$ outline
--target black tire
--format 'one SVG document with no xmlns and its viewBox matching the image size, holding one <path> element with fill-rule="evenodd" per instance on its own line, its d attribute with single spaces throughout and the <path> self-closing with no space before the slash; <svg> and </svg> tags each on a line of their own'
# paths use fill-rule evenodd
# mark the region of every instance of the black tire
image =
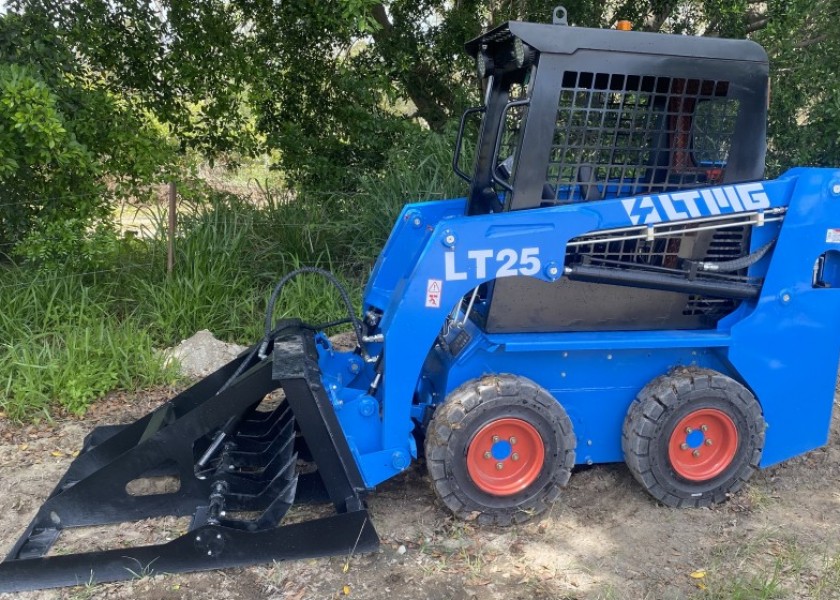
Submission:
<svg viewBox="0 0 840 600">
<path fill-rule="evenodd" d="M 655 379 L 640 392 L 629 408 L 623 429 L 622 445 L 626 463 L 633 475 L 650 494 L 665 505 L 676 507 L 707 507 L 724 501 L 741 488 L 757 469 L 764 445 L 765 425 L 760 405 L 750 391 L 736 381 L 718 372 L 707 369 L 692 368 L 678 370 Z M 721 437 L 714 442 L 709 426 Z M 690 424 L 699 422 L 705 424 L 692 428 Z M 712 423 L 708 426 L 704 423 L 708 418 Z"/>
<path fill-rule="evenodd" d="M 575 438 L 570 419 L 563 408 L 552 395 L 532 381 L 515 375 L 501 374 L 486 376 L 467 382 L 452 392 L 436 410 L 427 429 L 425 447 L 427 467 L 436 493 L 445 506 L 461 519 L 504 526 L 525 521 L 545 511 L 554 502 L 569 479 L 575 460 Z M 538 455 L 540 446 L 544 452 L 542 460 L 535 458 L 530 476 L 522 480 L 523 489 L 499 495 L 488 493 L 474 481 L 468 466 L 468 454 L 471 444 L 480 444 L 477 434 L 504 422 L 526 423 L 529 431 L 539 435 L 527 439 L 521 448 L 533 447 L 536 452 L 526 453 L 522 463 L 505 462 L 507 458 L 491 458 L 485 453 L 481 458 L 490 458 L 490 463 L 500 460 L 513 469 L 521 468 L 529 454 Z M 511 451 L 516 449 L 505 441 L 493 437 L 493 444 L 506 444 Z M 483 450 L 476 445 L 474 452 Z"/>
</svg>

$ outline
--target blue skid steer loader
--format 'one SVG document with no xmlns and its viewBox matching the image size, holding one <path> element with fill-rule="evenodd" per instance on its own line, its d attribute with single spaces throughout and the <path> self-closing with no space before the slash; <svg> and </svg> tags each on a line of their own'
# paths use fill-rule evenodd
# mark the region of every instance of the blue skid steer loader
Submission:
<svg viewBox="0 0 840 600">
<path fill-rule="evenodd" d="M 337 351 L 320 328 L 295 320 L 273 321 L 272 306 L 290 277 L 309 272 L 339 282 L 319 269 L 301 269 L 282 278 L 269 302 L 264 338 L 242 355 L 130 426 L 97 428 L 0 566 L 0 592 L 127 579 L 138 571 L 172 573 L 374 550 L 379 541 L 363 500 L 377 485 L 407 470 L 423 445 L 430 482 L 440 500 L 455 516 L 505 526 L 540 515 L 559 497 L 575 466 L 624 461 L 640 486 L 667 507 L 704 507 L 727 500 L 757 471 L 827 443 L 840 344 L 840 169 L 793 168 L 775 180 L 763 180 L 769 65 L 763 48 L 749 41 L 570 27 L 559 7 L 551 25 L 508 21 L 465 45 L 476 61 L 485 102 L 464 113 L 454 152 L 454 169 L 468 184 L 466 198 L 405 205 L 371 274 L 359 314 L 341 291 L 357 344 L 354 351 Z M 165 544 L 64 555 L 47 555 L 63 529 L 167 516 L 192 516 L 189 532 Z M 133 480 L 157 475 L 178 478 L 177 492 L 133 496 L 126 488 Z M 283 524 L 293 503 L 331 502 L 335 512 L 313 520 Z M 471 162 L 460 156 L 466 129 L 478 125 Z"/>
</svg>

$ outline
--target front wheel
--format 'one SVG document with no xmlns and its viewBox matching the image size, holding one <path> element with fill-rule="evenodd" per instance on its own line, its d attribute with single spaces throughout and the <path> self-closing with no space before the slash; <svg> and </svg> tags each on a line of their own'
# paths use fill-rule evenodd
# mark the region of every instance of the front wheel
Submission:
<svg viewBox="0 0 840 600">
<path fill-rule="evenodd" d="M 668 506 L 703 507 L 722 502 L 742 487 L 758 467 L 764 444 L 764 422 L 761 409 L 755 397 L 741 384 L 718 372 L 706 369 L 682 369 L 654 380 L 643 389 L 631 405 L 624 423 L 622 445 L 626 463 L 634 476 L 650 494 Z"/>
<path fill-rule="evenodd" d="M 568 481 L 575 458 L 575 439 L 570 419 L 563 408 L 552 395 L 532 381 L 513 375 L 504 374 L 483 377 L 466 383 L 453 391 L 436 411 L 427 430 L 425 449 L 427 465 L 434 488 L 441 501 L 457 516 L 464 519 L 474 519 L 483 524 L 507 525 L 524 521 L 545 511 L 559 495 L 562 488 Z"/>
</svg>

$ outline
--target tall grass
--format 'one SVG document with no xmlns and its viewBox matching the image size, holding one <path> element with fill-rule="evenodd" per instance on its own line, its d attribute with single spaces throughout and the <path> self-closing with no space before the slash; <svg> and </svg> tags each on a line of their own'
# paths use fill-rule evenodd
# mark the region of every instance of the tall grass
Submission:
<svg viewBox="0 0 840 600">
<path fill-rule="evenodd" d="M 21 268 L 0 273 L 0 302 L 5 308 L 0 314 L 0 408 L 10 419 L 19 420 L 49 416 L 51 408 L 58 406 L 71 413 L 81 414 L 94 399 L 113 389 L 131 389 L 175 379 L 175 372 L 164 367 L 153 349 L 152 339 L 138 320 L 132 316 L 121 317 L 108 309 L 114 304 L 113 286 L 101 280 L 84 281 L 86 276 L 62 273 L 34 273 Z"/>
<path fill-rule="evenodd" d="M 124 289 L 130 292 L 137 318 L 144 323 L 153 339 L 161 345 L 172 345 L 202 329 L 211 329 L 219 337 L 232 340 L 241 337 L 244 331 L 258 316 L 253 277 L 248 262 L 249 235 L 252 230 L 253 208 L 237 207 L 233 196 L 224 193 L 210 203 L 191 208 L 181 227 L 182 235 L 176 240 L 175 275 L 167 276 L 162 261 L 139 277 L 133 276 L 126 280 Z M 160 236 L 148 243 L 157 249 L 156 255 L 164 255 L 166 241 Z"/>
<path fill-rule="evenodd" d="M 352 196 L 334 195 L 331 217 L 341 226 L 342 234 L 337 241 L 341 244 L 335 249 L 342 258 L 361 271 L 374 263 L 398 215 L 405 203 L 454 198 L 464 194 L 466 189 L 463 181 L 456 177 L 451 168 L 452 153 L 451 138 L 437 135 L 426 135 L 393 155 L 383 173 L 369 175 L 362 179 L 360 193 Z"/>
<path fill-rule="evenodd" d="M 117 244 L 109 266 L 94 274 L 40 272 L 24 268 L 0 269 L 0 410 L 16 421 L 49 415 L 56 406 L 79 415 L 97 397 L 113 389 L 133 389 L 171 380 L 175 373 L 163 367 L 154 349 L 172 345 L 202 329 L 209 329 L 222 340 L 248 343 L 260 338 L 265 307 L 273 285 L 284 273 L 308 264 L 332 271 L 345 283 L 358 310 L 364 281 L 404 203 L 455 196 L 463 189 L 451 171 L 449 141 L 429 134 L 393 156 L 385 172 L 363 178 L 359 194 L 293 194 L 263 186 L 258 202 L 200 186 L 184 189 L 189 202 L 181 212 L 175 270 L 170 276 L 165 271 L 166 244 L 162 233 L 148 240 L 124 240 Z M 276 307 L 275 318 L 297 317 L 313 324 L 347 316 L 338 292 L 324 279 L 308 273 L 290 281 Z M 157 230 L 164 233 L 162 212 Z"/>
</svg>

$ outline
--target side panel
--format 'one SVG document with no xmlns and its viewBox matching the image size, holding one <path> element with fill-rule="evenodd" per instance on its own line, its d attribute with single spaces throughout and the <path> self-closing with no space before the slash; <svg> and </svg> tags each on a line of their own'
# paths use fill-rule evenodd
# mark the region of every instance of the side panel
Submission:
<svg viewBox="0 0 840 600">
<path fill-rule="evenodd" d="M 728 358 L 761 402 L 768 428 L 762 466 L 768 466 L 827 443 L 840 348 L 840 289 L 812 287 L 814 265 L 821 254 L 840 246 L 827 231 L 840 227 L 840 170 L 816 169 L 797 169 L 789 173 L 797 178 L 790 202 L 790 207 L 773 253 L 758 306 L 748 317 L 731 326 L 732 342 Z"/>
<path fill-rule="evenodd" d="M 563 406 L 572 421 L 577 440 L 576 463 L 583 464 L 624 461 L 621 446 L 622 425 L 629 406 L 639 391 L 651 380 L 677 366 L 701 366 L 732 374 L 723 354 L 729 341 L 728 336 L 704 332 L 688 332 L 678 338 L 672 331 L 655 336 L 639 335 L 635 332 L 555 334 L 548 336 L 537 334 L 503 334 L 484 336 L 480 332 L 473 330 L 475 344 L 449 363 L 448 379 L 445 384 L 447 394 L 464 382 L 487 373 L 510 373 L 529 378 L 550 392 Z M 544 337 L 551 337 L 554 343 L 536 344 L 528 343 Z"/>
</svg>

